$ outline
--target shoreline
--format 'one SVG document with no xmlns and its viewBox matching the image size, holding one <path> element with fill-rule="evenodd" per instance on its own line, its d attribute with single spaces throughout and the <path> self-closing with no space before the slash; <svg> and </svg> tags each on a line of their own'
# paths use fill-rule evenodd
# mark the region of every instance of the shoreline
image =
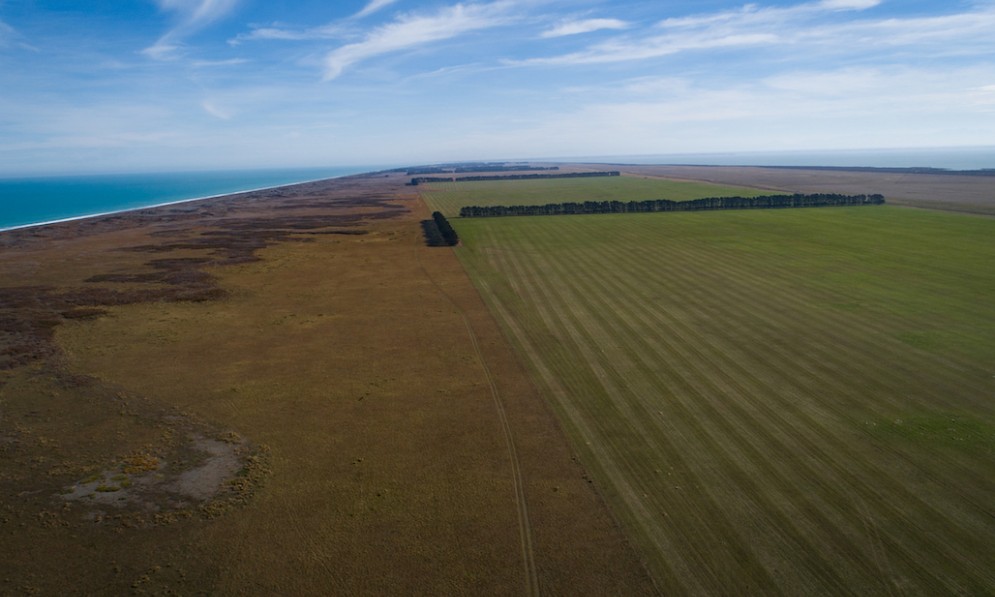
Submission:
<svg viewBox="0 0 995 597">
<path fill-rule="evenodd" d="M 23 224 L 7 227 L 0 227 L 0 233 L 58 224 L 127 213 L 199 201 L 203 201 L 243 194 L 263 191 L 342 178 L 367 174 L 373 171 L 360 171 L 354 173 L 299 181 L 276 185 L 255 188 L 212 195 L 202 196 L 165 202 L 98 213 L 81 215 L 34 223 Z"/>
</svg>

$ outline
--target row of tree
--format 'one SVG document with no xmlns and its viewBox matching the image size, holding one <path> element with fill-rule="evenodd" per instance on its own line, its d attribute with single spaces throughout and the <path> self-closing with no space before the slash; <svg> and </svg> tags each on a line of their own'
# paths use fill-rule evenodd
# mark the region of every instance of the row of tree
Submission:
<svg viewBox="0 0 995 597">
<path fill-rule="evenodd" d="M 458 236 L 446 217 L 440 211 L 434 211 L 432 215 L 433 220 L 446 246 L 456 246 L 459 242 Z"/>
<path fill-rule="evenodd" d="M 407 170 L 407 175 L 411 176 L 418 175 L 435 174 L 485 172 L 514 172 L 537 171 L 554 171 L 559 170 L 559 166 L 544 167 L 540 166 L 516 165 L 498 165 L 488 164 L 486 165 L 439 166 L 434 166 L 414 168 Z"/>
<path fill-rule="evenodd" d="M 487 181 L 510 180 L 524 180 L 570 178 L 585 178 L 594 177 L 617 176 L 621 175 L 619 171 L 605 171 L 603 172 L 585 172 L 550 174 L 529 174 L 495 175 L 468 176 L 460 177 L 453 176 L 443 177 L 429 177 L 425 176 L 412 178 L 410 182 L 411 187 L 426 183 L 449 182 L 470 182 Z"/>
<path fill-rule="evenodd" d="M 742 209 L 877 205 L 885 203 L 884 197 L 879 194 L 850 195 L 822 193 L 816 194 L 772 195 L 752 197 L 713 197 L 682 201 L 675 201 L 664 199 L 637 201 L 596 201 L 553 203 L 542 205 L 486 206 L 466 206 L 460 209 L 460 217 L 494 217 L 498 216 L 632 213 Z"/>
</svg>

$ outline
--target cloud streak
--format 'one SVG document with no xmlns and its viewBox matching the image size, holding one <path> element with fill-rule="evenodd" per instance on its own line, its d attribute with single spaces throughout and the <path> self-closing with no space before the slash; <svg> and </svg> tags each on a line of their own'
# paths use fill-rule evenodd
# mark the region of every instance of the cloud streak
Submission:
<svg viewBox="0 0 995 597">
<path fill-rule="evenodd" d="M 658 23 L 654 32 L 635 36 L 618 37 L 592 45 L 581 51 L 556 56 L 527 59 L 507 63 L 522 65 L 569 65 L 600 64 L 642 60 L 667 56 L 683 52 L 740 47 L 783 47 L 803 57 L 806 51 L 841 54 L 917 44 L 938 44 L 952 40 L 959 49 L 971 44 L 984 44 L 990 52 L 990 32 L 995 29 L 995 8 L 982 6 L 972 12 L 941 16 L 880 19 L 851 19 L 827 24 L 822 15 L 844 11 L 859 12 L 878 6 L 881 0 L 824 0 L 785 7 L 762 7 L 750 4 L 736 10 L 666 19 Z"/>
<path fill-rule="evenodd" d="M 349 28 L 346 23 L 359 20 L 378 12 L 397 2 L 397 0 L 371 0 L 363 9 L 349 17 L 343 19 L 339 22 L 334 22 L 321 26 L 302 29 L 294 29 L 275 25 L 259 27 L 254 27 L 249 33 L 241 33 L 228 41 L 229 45 L 236 46 L 247 41 L 304 41 L 340 38 L 348 33 Z"/>
<path fill-rule="evenodd" d="M 239 0 L 155 0 L 161 12 L 173 12 L 180 15 L 179 22 L 162 36 L 152 45 L 142 50 L 143 54 L 153 59 L 164 60 L 173 57 L 181 48 L 183 38 L 228 15 L 236 6 Z"/>
<path fill-rule="evenodd" d="M 0 47 L 5 47 L 9 45 L 11 39 L 16 35 L 16 31 L 12 27 L 8 25 L 4 22 L 0 20 Z"/>
<path fill-rule="evenodd" d="M 0 48 L 16 47 L 22 49 L 32 51 L 38 51 L 38 49 L 24 42 L 21 34 L 11 26 L 0 20 Z"/>
<path fill-rule="evenodd" d="M 456 37 L 472 31 L 495 27 L 508 22 L 507 3 L 500 2 L 491 4 L 458 4 L 443 9 L 432 15 L 405 15 L 390 23 L 374 30 L 361 41 L 343 46 L 326 54 L 324 80 L 329 81 L 337 78 L 346 70 L 356 64 L 370 58 Z"/>
<path fill-rule="evenodd" d="M 375 13 L 397 2 L 397 0 L 371 0 L 365 7 L 353 16 L 354 19 L 360 19 Z"/>
<path fill-rule="evenodd" d="M 619 19 L 605 18 L 598 18 L 594 19 L 589 19 L 565 22 L 558 25 L 540 34 L 542 38 L 553 38 L 588 33 L 606 29 L 617 30 L 625 29 L 629 27 L 628 23 Z"/>
</svg>

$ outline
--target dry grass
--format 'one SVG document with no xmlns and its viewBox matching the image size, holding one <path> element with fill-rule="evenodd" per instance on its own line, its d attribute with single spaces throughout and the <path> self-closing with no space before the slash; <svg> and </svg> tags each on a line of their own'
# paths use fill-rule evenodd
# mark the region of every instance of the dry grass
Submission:
<svg viewBox="0 0 995 597">
<path fill-rule="evenodd" d="M 0 505 L 0 592 L 178 592 L 304 594 L 520 594 L 534 581 L 544 593 L 652 593 L 653 586 L 569 450 L 565 439 L 450 250 L 424 248 L 418 222 L 428 214 L 416 196 L 402 196 L 404 177 L 346 180 L 249 195 L 241 202 L 222 200 L 2 236 L 0 286 L 22 301 L 2 304 L 10 326 L 49 330 L 31 337 L 45 350 L 3 372 L 0 400 L 0 487 L 6 497 Z M 117 467 L 198 466 L 203 457 L 190 447 L 190 436 L 222 437 L 227 433 L 258 448 L 244 463 L 250 484 L 233 478 L 233 491 L 244 498 L 218 512 L 214 501 L 193 510 L 135 512 L 68 503 L 59 496 L 65 486 Z M 522 500 L 527 506 L 529 551 L 523 551 Z M 518 458 L 511 461 L 508 429 Z M 87 297 L 66 306 L 65 296 Z M 535 562 L 530 582 L 527 555 Z"/>
</svg>

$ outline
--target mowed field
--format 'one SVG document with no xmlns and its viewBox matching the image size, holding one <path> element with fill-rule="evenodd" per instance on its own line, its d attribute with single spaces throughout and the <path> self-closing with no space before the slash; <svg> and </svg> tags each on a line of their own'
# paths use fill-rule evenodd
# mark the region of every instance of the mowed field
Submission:
<svg viewBox="0 0 995 597">
<path fill-rule="evenodd" d="M 663 594 L 991 594 L 995 589 L 995 336 L 995 219 L 882 206 L 876 207 L 452 220 L 462 240 L 458 255 L 556 411 L 600 489 L 639 548 Z M 426 194 L 431 206 L 452 212 L 462 202 L 483 204 L 470 184 L 433 186 Z M 519 181 L 520 195 L 508 185 L 505 203 L 536 195 L 535 183 Z M 491 197 L 494 184 L 482 183 L 480 196 Z"/>
</svg>

